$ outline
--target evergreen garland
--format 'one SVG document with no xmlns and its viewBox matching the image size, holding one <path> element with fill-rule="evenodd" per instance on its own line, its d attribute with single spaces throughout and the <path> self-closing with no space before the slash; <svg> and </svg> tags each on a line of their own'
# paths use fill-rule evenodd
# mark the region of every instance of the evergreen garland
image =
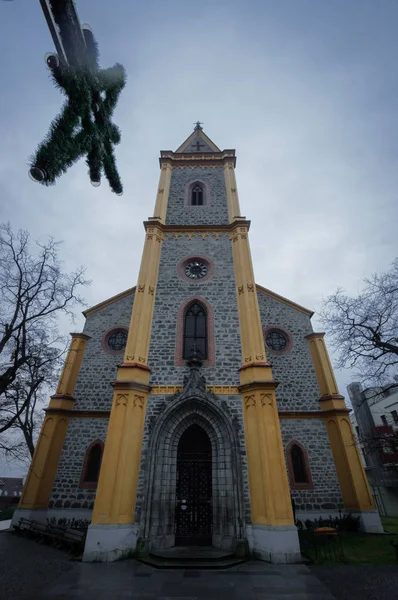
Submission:
<svg viewBox="0 0 398 600">
<path fill-rule="evenodd" d="M 74 19 L 76 13 L 67 10 L 70 3 L 66 0 L 63 13 L 56 18 L 62 37 L 63 46 L 68 47 L 68 63 L 60 62 L 56 55 L 50 55 L 46 62 L 51 70 L 54 83 L 67 97 L 62 111 L 53 121 L 46 137 L 30 160 L 30 176 L 36 181 L 48 186 L 54 184 L 57 178 L 80 158 L 85 156 L 91 182 L 95 186 L 100 185 L 102 173 L 104 173 L 113 192 L 122 195 L 123 189 L 117 168 L 113 147 L 120 142 L 121 136 L 119 128 L 110 121 L 119 96 L 125 84 L 125 71 L 122 65 L 118 64 L 111 68 L 100 70 L 98 48 L 91 30 L 77 28 Z"/>
</svg>

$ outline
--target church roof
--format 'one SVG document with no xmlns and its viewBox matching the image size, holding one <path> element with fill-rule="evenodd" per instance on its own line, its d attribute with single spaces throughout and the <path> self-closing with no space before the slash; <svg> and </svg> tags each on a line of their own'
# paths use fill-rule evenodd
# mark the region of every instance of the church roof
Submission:
<svg viewBox="0 0 398 600">
<path fill-rule="evenodd" d="M 195 128 L 191 135 L 183 142 L 176 151 L 176 153 L 192 153 L 221 152 L 221 151 L 204 132 L 199 121 L 195 124 Z"/>
<path fill-rule="evenodd" d="M 294 309 L 304 313 L 311 317 L 313 316 L 314 312 L 284 297 L 279 295 L 272 291 L 256 283 L 257 292 L 259 292 L 269 296 L 289 306 Z M 135 293 L 136 287 L 134 286 L 106 300 L 95 305 L 87 310 L 83 311 L 83 315 L 86 317 L 95 312 L 102 309 Z"/>
</svg>

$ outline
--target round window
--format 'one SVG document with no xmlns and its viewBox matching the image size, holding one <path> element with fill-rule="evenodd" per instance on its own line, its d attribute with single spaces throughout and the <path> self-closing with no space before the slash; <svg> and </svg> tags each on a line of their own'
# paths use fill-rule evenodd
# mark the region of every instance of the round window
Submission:
<svg viewBox="0 0 398 600">
<path fill-rule="evenodd" d="M 105 333 L 102 343 L 104 350 L 111 354 L 121 354 L 126 347 L 128 334 L 128 330 L 123 328 L 115 328 Z"/>
<path fill-rule="evenodd" d="M 291 337 L 287 332 L 276 327 L 268 327 L 264 332 L 264 339 L 266 347 L 271 350 L 277 353 L 283 354 L 289 352 L 292 346 L 292 341 Z"/>
</svg>

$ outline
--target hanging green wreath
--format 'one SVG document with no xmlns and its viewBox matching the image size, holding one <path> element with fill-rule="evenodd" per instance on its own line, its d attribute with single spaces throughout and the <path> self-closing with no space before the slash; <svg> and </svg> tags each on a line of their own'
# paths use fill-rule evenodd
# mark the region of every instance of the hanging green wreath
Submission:
<svg viewBox="0 0 398 600">
<path fill-rule="evenodd" d="M 91 182 L 95 186 L 100 185 L 102 173 L 106 176 L 113 192 L 120 195 L 124 191 L 116 165 L 114 146 L 120 142 L 121 137 L 120 130 L 111 120 L 119 95 L 125 84 L 126 77 L 124 67 L 119 64 L 107 69 L 100 69 L 98 48 L 91 30 L 87 29 L 82 30 L 78 22 L 73 3 L 64 0 L 63 10 L 57 17 L 57 26 L 63 34 L 62 45 L 67 48 L 72 59 L 61 61 L 56 54 L 50 54 L 47 59 L 54 83 L 68 97 L 62 111 L 53 121 L 46 137 L 30 160 L 30 174 L 31 178 L 45 185 L 53 185 L 58 177 L 64 173 L 80 158 L 85 156 Z"/>
</svg>

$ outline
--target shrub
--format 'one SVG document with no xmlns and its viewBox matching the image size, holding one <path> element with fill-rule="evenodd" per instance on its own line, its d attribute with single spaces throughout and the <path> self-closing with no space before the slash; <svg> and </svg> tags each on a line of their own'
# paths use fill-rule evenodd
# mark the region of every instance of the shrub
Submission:
<svg viewBox="0 0 398 600">
<path fill-rule="evenodd" d="M 358 532 L 360 523 L 360 518 L 352 515 L 351 513 L 345 514 L 344 515 L 339 511 L 339 515 L 334 517 L 330 516 L 326 519 L 319 518 L 312 521 L 308 519 L 304 522 L 307 530 L 312 531 L 319 527 L 332 527 L 340 531 L 351 532 Z"/>
</svg>

